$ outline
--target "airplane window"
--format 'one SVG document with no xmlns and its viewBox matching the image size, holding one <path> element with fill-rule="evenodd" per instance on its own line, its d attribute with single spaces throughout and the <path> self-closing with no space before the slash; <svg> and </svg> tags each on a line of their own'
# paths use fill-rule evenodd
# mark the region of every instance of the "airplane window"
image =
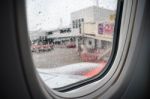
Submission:
<svg viewBox="0 0 150 99">
<path fill-rule="evenodd" d="M 63 87 L 70 84 L 76 83 L 83 80 L 91 78 L 103 71 L 110 57 L 112 51 L 115 22 L 116 16 L 117 0 L 27 0 L 26 3 L 27 14 L 28 32 L 32 43 L 30 47 L 34 64 L 40 76 L 45 83 L 51 88 L 58 88 Z"/>
</svg>

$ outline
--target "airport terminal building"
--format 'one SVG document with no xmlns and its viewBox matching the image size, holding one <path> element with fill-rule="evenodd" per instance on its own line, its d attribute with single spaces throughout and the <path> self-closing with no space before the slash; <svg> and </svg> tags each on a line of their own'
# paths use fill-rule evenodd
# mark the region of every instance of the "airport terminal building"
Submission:
<svg viewBox="0 0 150 99">
<path fill-rule="evenodd" d="M 79 46 L 82 44 L 85 45 L 86 48 L 91 49 L 99 48 L 103 48 L 103 45 L 108 45 L 108 47 L 111 46 L 113 35 L 114 24 L 115 18 L 115 11 L 110 10 L 102 8 L 95 6 L 91 6 L 93 7 L 90 7 L 76 11 L 72 13 L 71 12 L 72 26 L 72 30 L 73 34 L 74 32 L 80 35 L 81 35 L 81 37 L 76 39 L 76 45 Z"/>
<path fill-rule="evenodd" d="M 81 45 L 84 45 L 87 49 L 104 48 L 110 47 L 112 43 L 114 29 L 115 17 L 115 11 L 114 11 L 107 9 L 101 8 L 97 6 L 90 6 L 92 7 L 85 8 L 71 13 L 71 25 L 67 27 L 59 27 L 56 29 L 51 30 L 49 31 L 45 31 L 42 35 L 47 39 L 48 43 L 56 43 L 63 44 L 64 42 L 68 42 L 72 41 L 75 42 L 77 50 L 78 50 Z"/>
</svg>

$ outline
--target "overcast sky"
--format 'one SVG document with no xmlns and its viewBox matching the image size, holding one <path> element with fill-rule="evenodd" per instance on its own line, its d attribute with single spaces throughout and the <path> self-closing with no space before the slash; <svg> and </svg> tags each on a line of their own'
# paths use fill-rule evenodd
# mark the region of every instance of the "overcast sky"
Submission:
<svg viewBox="0 0 150 99">
<path fill-rule="evenodd" d="M 62 20 L 63 26 L 70 26 L 68 25 L 72 22 L 71 21 L 70 13 L 90 6 L 96 5 L 96 0 L 27 0 L 26 4 L 27 10 L 27 15 L 28 27 L 29 31 L 44 30 L 49 30 L 53 29 L 58 28 L 60 24 L 60 20 Z M 116 8 L 116 6 L 117 0 L 99 0 L 99 6 L 105 8 L 113 10 L 117 9 Z"/>
</svg>

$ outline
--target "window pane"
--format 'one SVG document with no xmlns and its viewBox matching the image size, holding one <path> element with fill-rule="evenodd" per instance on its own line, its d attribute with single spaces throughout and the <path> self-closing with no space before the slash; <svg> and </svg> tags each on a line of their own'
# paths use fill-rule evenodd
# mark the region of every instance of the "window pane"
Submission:
<svg viewBox="0 0 150 99">
<path fill-rule="evenodd" d="M 108 61 L 111 54 L 113 37 L 114 32 L 115 20 L 116 14 L 117 0 L 27 0 L 26 5 L 27 10 L 28 30 L 31 42 L 31 49 L 33 61 L 35 66 L 41 77 L 47 85 L 51 88 L 57 88 L 61 87 L 83 80 L 94 76 L 102 72 L 104 68 Z"/>
</svg>

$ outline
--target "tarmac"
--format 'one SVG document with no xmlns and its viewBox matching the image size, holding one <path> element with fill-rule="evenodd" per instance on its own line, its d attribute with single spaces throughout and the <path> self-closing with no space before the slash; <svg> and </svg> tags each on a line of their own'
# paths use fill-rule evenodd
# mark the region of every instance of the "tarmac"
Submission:
<svg viewBox="0 0 150 99">
<path fill-rule="evenodd" d="M 76 63 L 82 62 L 78 54 L 78 53 L 75 48 L 54 48 L 53 50 L 46 52 L 42 52 L 38 53 L 32 52 L 33 64 L 34 62 L 35 67 L 42 68 L 50 68 L 61 67 L 65 65 L 68 65 Z"/>
</svg>

